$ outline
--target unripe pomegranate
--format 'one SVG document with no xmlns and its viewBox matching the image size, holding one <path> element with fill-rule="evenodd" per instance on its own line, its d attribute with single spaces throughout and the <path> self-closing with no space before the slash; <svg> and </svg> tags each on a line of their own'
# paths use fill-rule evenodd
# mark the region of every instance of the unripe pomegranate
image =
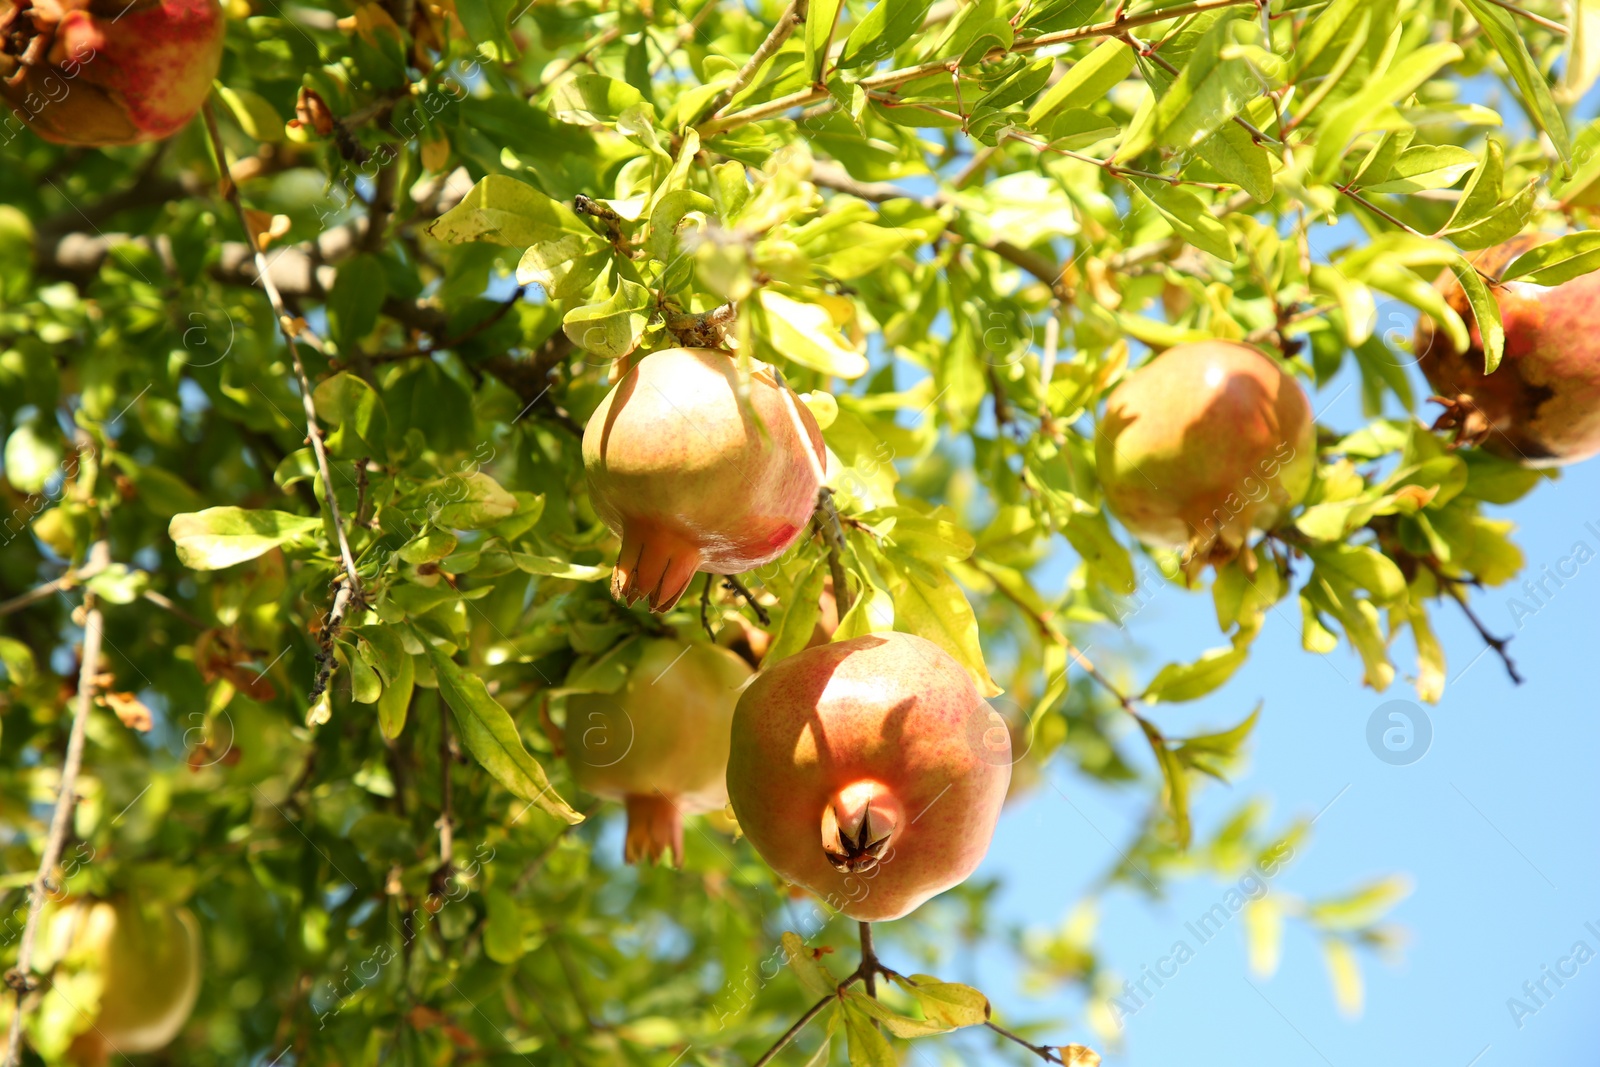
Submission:
<svg viewBox="0 0 1600 1067">
<path fill-rule="evenodd" d="M 129 898 L 113 902 L 75 901 L 54 914 L 50 927 L 53 953 L 63 965 L 98 968 L 103 980 L 97 1015 L 72 1044 L 71 1055 L 79 1064 L 105 1065 L 111 1052 L 123 1056 L 152 1052 L 169 1044 L 186 1023 L 198 998 L 201 976 L 201 944 L 197 921 L 189 909 L 154 905 L 144 908 Z"/>
<path fill-rule="evenodd" d="M 621 690 L 615 694 L 579 693 L 568 697 L 564 736 L 567 759 L 576 782 L 591 794 L 625 803 L 628 821 L 625 849 L 627 863 L 659 859 L 670 848 L 675 864 L 683 863 L 683 816 L 719 810 L 727 805 L 726 774 L 731 719 L 741 690 L 753 672 L 734 652 L 711 644 L 649 638 Z"/>
<path fill-rule="evenodd" d="M 631 603 L 646 597 L 653 612 L 670 611 L 697 571 L 734 575 L 776 559 L 801 535 L 815 508 L 824 443 L 813 417 L 763 364 L 754 364 L 754 373 L 742 381 L 736 362 L 724 353 L 707 349 L 670 349 L 647 355 L 618 382 L 591 416 L 584 433 L 583 456 L 595 510 L 623 540 L 613 577 L 612 594 Z M 805 440 L 796 429 L 796 416 L 805 430 Z"/>
<path fill-rule="evenodd" d="M 21 0 L 0 19 L 0 91 L 16 116 L 44 138 L 57 143 L 96 147 L 131 144 L 171 136 L 192 119 L 207 97 L 221 61 L 225 24 L 219 0 Z"/>
<path fill-rule="evenodd" d="M 1426 317 L 1419 320 L 1415 349 L 1428 380 L 1448 406 L 1435 428 L 1459 428 L 1462 444 L 1483 444 L 1488 450 L 1529 467 L 1549 467 L 1580 461 L 1600 452 L 1600 334 L 1594 327 L 1600 311 L 1600 271 L 1548 287 L 1517 280 L 1491 288 L 1501 311 L 1505 340 L 1503 361 L 1493 373 L 1485 374 L 1484 349 L 1463 288 L 1449 270 L 1435 283 L 1451 307 L 1470 324 L 1470 346 L 1462 352 Z M 1532 232 L 1469 257 L 1481 272 L 1496 280 L 1520 254 L 1552 238 Z"/>
<path fill-rule="evenodd" d="M 768 864 L 785 879 L 809 889 L 846 914 L 863 922 L 895 919 L 969 876 L 987 852 L 1010 776 L 1010 739 L 1003 720 L 980 698 L 967 672 L 936 644 L 912 635 L 889 631 L 809 648 L 762 671 L 740 699 L 734 719 L 727 779 L 730 799 L 743 832 Z"/>
<path fill-rule="evenodd" d="M 1315 430 L 1312 409 L 1303 388 L 1280 366 L 1250 345 L 1218 340 L 1176 345 L 1129 374 L 1111 393 L 1097 431 L 1096 460 L 1109 508 L 1135 536 L 1150 546 L 1187 550 L 1190 561 L 1224 560 L 1235 555 L 1253 530 L 1271 529 L 1308 493 L 1315 466 Z"/>
</svg>

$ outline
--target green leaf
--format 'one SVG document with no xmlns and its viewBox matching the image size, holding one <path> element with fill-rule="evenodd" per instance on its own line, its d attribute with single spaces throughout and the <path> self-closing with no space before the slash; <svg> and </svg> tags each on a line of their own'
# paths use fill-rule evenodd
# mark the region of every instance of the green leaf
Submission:
<svg viewBox="0 0 1600 1067">
<path fill-rule="evenodd" d="M 1184 765 L 1191 766 L 1216 777 L 1221 777 L 1221 770 L 1238 757 L 1241 748 L 1259 721 L 1262 705 L 1258 704 L 1247 717 L 1235 726 L 1213 734 L 1199 735 L 1183 740 L 1174 751 L 1175 758 Z"/>
<path fill-rule="evenodd" d="M 1547 134 L 1564 163 L 1569 162 L 1572 155 L 1570 139 L 1559 109 L 1554 100 L 1542 69 L 1529 52 L 1524 36 L 1511 13 L 1485 0 L 1462 0 L 1463 5 L 1471 12 L 1504 62 L 1513 79 L 1521 90 L 1527 111 L 1537 125 Z"/>
<path fill-rule="evenodd" d="M 526 552 L 511 552 L 512 561 L 517 568 L 529 574 L 562 578 L 579 581 L 599 581 L 611 576 L 611 567 L 583 565 Z"/>
<path fill-rule="evenodd" d="M 1536 246 L 1520 255 L 1507 266 L 1500 279 L 1502 283 L 1520 280 L 1543 286 L 1554 286 L 1600 269 L 1600 231 L 1591 230 L 1568 234 Z"/>
<path fill-rule="evenodd" d="M 249 510 L 228 505 L 172 517 L 168 527 L 168 533 L 176 548 L 179 560 L 184 566 L 197 570 L 218 570 L 255 558 L 276 547 L 308 539 L 321 529 L 321 519 L 268 510 Z"/>
<path fill-rule="evenodd" d="M 1003 692 L 992 679 L 984 661 L 976 618 L 966 596 L 948 572 L 903 555 L 894 565 L 896 579 L 892 591 L 895 610 L 895 628 L 923 637 L 940 646 L 967 670 L 981 696 L 991 697 Z"/>
<path fill-rule="evenodd" d="M 880 1031 L 873 1026 L 871 1017 L 858 1007 L 854 1000 L 846 1001 L 844 1016 L 847 1039 L 849 1067 L 898 1067 L 898 1059 L 889 1043 Z"/>
<path fill-rule="evenodd" d="M 414 539 L 399 550 L 399 555 L 402 560 L 413 565 L 418 565 L 443 559 L 455 551 L 459 541 L 455 535 L 447 530 L 432 530 Z"/>
<path fill-rule="evenodd" d="M 1247 193 L 1260 205 L 1271 201 L 1274 189 L 1272 163 L 1266 148 L 1255 141 L 1250 133 L 1235 123 L 1229 122 L 1195 147 L 1195 154 L 1212 167 L 1223 180 L 1237 185 Z"/>
<path fill-rule="evenodd" d="M 1352 948 L 1345 942 L 1336 938 L 1326 938 L 1323 943 L 1324 954 L 1330 977 L 1334 987 L 1335 1000 L 1341 1012 L 1348 1017 L 1353 1018 L 1361 1014 L 1364 999 L 1363 984 L 1359 965 Z"/>
<path fill-rule="evenodd" d="M 340 648 L 344 655 L 351 679 L 351 697 L 355 703 L 372 704 L 378 700 L 382 691 L 382 684 L 377 673 L 356 648 L 344 642 L 340 642 Z"/>
<path fill-rule="evenodd" d="M 380 729 L 385 738 L 391 740 L 398 738 L 404 729 L 415 687 L 415 665 L 412 655 L 404 655 L 394 667 L 391 680 L 386 684 L 377 704 Z"/>
<path fill-rule="evenodd" d="M 827 563 L 819 560 L 813 564 L 802 580 L 796 584 L 794 594 L 784 600 L 786 609 L 764 658 L 764 662 L 775 663 L 804 649 L 811 639 L 821 616 L 820 600 L 829 574 Z"/>
<path fill-rule="evenodd" d="M 1194 700 L 1213 692 L 1228 680 L 1248 656 L 1248 645 L 1209 650 L 1191 664 L 1167 664 L 1154 677 L 1143 694 L 1143 699 L 1149 702 L 1166 702 L 1173 703 Z"/>
<path fill-rule="evenodd" d="M 1044 131 L 1053 148 L 1071 151 L 1077 151 L 1117 136 L 1121 128 L 1115 120 L 1085 108 L 1074 107 L 1058 111 L 1048 120 Z"/>
<path fill-rule="evenodd" d="M 37 423 L 31 421 L 20 424 L 6 440 L 3 459 L 5 479 L 16 489 L 25 494 L 39 494 L 54 475 L 63 472 L 63 454 L 59 442 L 59 435 L 51 431 L 42 431 Z"/>
<path fill-rule="evenodd" d="M 384 405 L 376 390 L 367 382 L 355 374 L 342 372 L 320 382 L 313 391 L 313 401 L 319 419 L 334 429 L 327 435 L 325 443 L 330 456 L 342 460 L 370 458 L 382 461 L 387 455 L 388 420 Z"/>
<path fill-rule="evenodd" d="M 490 175 L 480 180 L 459 204 L 434 221 L 428 228 L 429 235 L 446 242 L 486 241 L 516 248 L 526 248 L 537 244 L 558 242 L 566 235 L 598 240 L 598 236 L 566 205 L 558 202 L 523 182 L 500 175 Z"/>
<path fill-rule="evenodd" d="M 1408 148 L 1401 152 L 1382 182 L 1362 184 L 1363 191 L 1382 193 L 1409 193 L 1450 187 L 1477 165 L 1477 160 L 1469 151 L 1452 145 L 1421 145 Z"/>
<path fill-rule="evenodd" d="M 608 297 L 603 301 L 574 308 L 563 316 L 562 328 L 567 337 L 577 346 L 595 357 L 603 359 L 617 358 L 633 352 L 642 340 L 652 304 L 650 291 L 638 283 L 617 274 Z"/>
<path fill-rule="evenodd" d="M 482 678 L 458 665 L 435 646 L 418 636 L 424 643 L 437 680 L 440 694 L 452 711 L 462 739 L 479 763 L 503 786 L 516 796 L 535 804 L 550 814 L 571 824 L 582 822 L 584 817 L 571 808 L 552 788 L 543 768 L 527 751 L 509 714 L 489 694 Z"/>
<path fill-rule="evenodd" d="M 217 94 L 241 129 L 248 136 L 260 142 L 276 144 L 285 140 L 285 121 L 269 101 L 258 93 L 248 89 L 225 86 L 219 83 L 215 87 Z"/>
<path fill-rule="evenodd" d="M 382 265 L 374 255 L 362 253 L 341 262 L 327 301 L 327 312 L 333 337 L 343 352 L 352 352 L 375 327 L 378 315 L 387 296 L 387 278 Z"/>
<path fill-rule="evenodd" d="M 780 355 L 804 367 L 849 380 L 861 377 L 868 369 L 867 357 L 846 344 L 835 325 L 828 310 L 820 305 L 799 301 L 764 287 L 758 294 L 760 304 L 766 313 L 765 319 L 771 345 Z"/>
<path fill-rule="evenodd" d="M 1178 236 L 1196 248 L 1230 262 L 1237 257 L 1237 249 L 1231 236 L 1223 225 L 1197 196 L 1188 190 L 1152 180 L 1135 178 L 1131 182 L 1132 186 L 1166 221 Z"/>
<path fill-rule="evenodd" d="M 644 101 L 643 93 L 626 82 L 597 74 L 581 74 L 559 84 L 551 97 L 550 110 L 553 117 L 562 122 L 582 126 L 613 124 L 623 111 Z"/>
<path fill-rule="evenodd" d="M 0 666 L 3 666 L 10 682 L 13 686 L 22 687 L 31 683 L 36 674 L 36 662 L 31 648 L 23 642 L 11 637 L 0 636 Z"/>
<path fill-rule="evenodd" d="M 935 1020 L 917 1018 L 899 1013 L 859 990 L 852 989 L 845 991 L 845 1002 L 849 1011 L 858 1012 L 880 1023 L 892 1036 L 903 1039 L 912 1039 L 946 1033 L 953 1029 Z"/>
<path fill-rule="evenodd" d="M 517 507 L 516 498 L 482 470 L 449 477 L 430 484 L 425 491 L 428 518 L 438 526 L 454 529 L 479 529 L 491 525 L 513 514 Z"/>
<path fill-rule="evenodd" d="M 826 55 L 843 4 L 841 0 L 812 0 L 807 11 L 804 35 L 804 61 L 811 80 L 816 83 L 822 80 L 826 65 Z"/>
<path fill-rule="evenodd" d="M 808 994 L 818 998 L 836 993 L 837 983 L 826 967 L 805 945 L 801 938 L 793 932 L 783 932 L 780 940 L 786 961 Z"/>
<path fill-rule="evenodd" d="M 1195 46 L 1184 67 L 1147 114 L 1147 120 L 1131 131 L 1117 152 L 1117 159 L 1130 160 L 1157 144 L 1182 150 L 1192 148 L 1242 111 L 1263 89 L 1260 79 L 1245 60 L 1223 58 L 1224 49 L 1232 42 L 1235 28 L 1242 25 L 1235 17 L 1220 18 Z"/>
<path fill-rule="evenodd" d="M 1469 262 L 1462 259 L 1450 264 L 1450 269 L 1465 293 L 1481 338 L 1485 359 L 1485 373 L 1493 373 L 1501 362 L 1506 339 L 1498 300 L 1493 296 L 1483 278 Z"/>
<path fill-rule="evenodd" d="M 1314 173 L 1323 177 L 1330 176 L 1343 158 L 1351 140 L 1366 128 L 1375 113 L 1381 108 L 1407 99 L 1442 67 L 1462 59 L 1462 50 L 1455 43 L 1435 43 L 1415 49 L 1326 117 L 1318 132 L 1317 145 L 1312 167 Z"/>
<path fill-rule="evenodd" d="M 524 949 L 524 928 L 522 912 L 514 899 L 502 890 L 492 889 L 485 892 L 483 897 L 486 913 L 482 936 L 483 952 L 494 962 L 504 965 L 514 964 L 523 957 Z"/>
<path fill-rule="evenodd" d="M 879 0 L 862 21 L 850 32 L 837 64 L 839 69 L 846 70 L 875 63 L 887 58 L 919 29 L 933 0 Z"/>
<path fill-rule="evenodd" d="M 1104 98 L 1111 88 L 1123 81 L 1135 68 L 1135 54 L 1133 49 L 1121 40 L 1105 38 L 1083 58 L 1072 65 L 1056 84 L 1038 100 L 1028 112 L 1027 125 L 1044 134 L 1046 120 L 1070 108 L 1083 108 Z"/>
<path fill-rule="evenodd" d="M 404 651 L 404 641 L 396 628 L 385 624 L 355 627 L 351 632 L 358 638 L 358 647 L 369 664 L 373 667 L 385 685 L 392 684 L 397 678 L 404 662 L 410 658 Z"/>
<path fill-rule="evenodd" d="M 984 1024 L 990 1018 L 991 1008 L 987 997 L 978 990 L 963 984 L 945 982 L 929 975 L 915 974 L 908 980 L 897 976 L 896 983 L 916 999 L 929 1020 L 935 1021 L 951 1029 Z"/>
<path fill-rule="evenodd" d="M 1308 554 L 1320 569 L 1340 575 L 1354 587 L 1366 590 L 1376 603 L 1389 605 L 1406 596 L 1406 581 L 1399 567 L 1385 555 L 1368 546 L 1340 544 L 1323 547 L 1308 547 Z"/>
</svg>

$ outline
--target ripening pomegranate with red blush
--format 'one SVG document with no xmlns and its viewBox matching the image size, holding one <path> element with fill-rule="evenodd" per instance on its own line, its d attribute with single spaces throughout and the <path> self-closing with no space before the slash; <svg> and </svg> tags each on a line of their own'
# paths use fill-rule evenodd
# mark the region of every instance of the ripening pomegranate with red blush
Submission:
<svg viewBox="0 0 1600 1067">
<path fill-rule="evenodd" d="M 1448 270 L 1435 283 L 1449 304 L 1470 326 L 1470 345 L 1462 351 L 1428 318 L 1419 319 L 1415 349 L 1428 380 L 1449 406 L 1435 428 L 1459 428 L 1462 444 L 1482 444 L 1487 450 L 1528 467 L 1541 468 L 1573 463 L 1600 453 L 1600 318 L 1600 272 L 1592 272 L 1549 287 L 1516 280 L 1490 288 L 1500 309 L 1505 338 L 1503 360 L 1495 372 L 1486 374 L 1482 338 L 1461 285 Z M 1514 259 L 1552 238 L 1533 232 L 1468 257 L 1483 274 L 1498 279 Z"/>
<path fill-rule="evenodd" d="M 742 380 L 737 363 L 725 353 L 707 349 L 670 349 L 647 355 L 621 378 L 589 419 L 582 442 L 585 467 L 593 505 L 604 522 L 623 539 L 613 576 L 612 594 L 631 603 L 646 597 L 652 612 L 670 611 L 697 572 L 738 574 L 774 560 L 801 536 L 815 509 L 824 454 L 823 438 L 812 415 L 764 364 L 753 363 L 750 375 Z"/>
<path fill-rule="evenodd" d="M 218 0 L 24 0 L 0 9 L 0 92 L 16 115 L 44 139 L 57 143 L 93 147 L 125 145 L 170 137 L 193 119 L 208 96 L 222 57 L 225 23 Z"/>
<path fill-rule="evenodd" d="M 1010 780 L 1011 746 L 1005 722 L 981 698 L 967 672 L 943 650 L 923 638 L 901 633 L 878 633 L 806 649 L 762 671 L 740 699 L 734 719 L 728 770 L 728 793 L 743 834 L 780 876 L 813 892 L 852 918 L 864 921 L 893 920 L 968 877 L 986 854 Z"/>
</svg>

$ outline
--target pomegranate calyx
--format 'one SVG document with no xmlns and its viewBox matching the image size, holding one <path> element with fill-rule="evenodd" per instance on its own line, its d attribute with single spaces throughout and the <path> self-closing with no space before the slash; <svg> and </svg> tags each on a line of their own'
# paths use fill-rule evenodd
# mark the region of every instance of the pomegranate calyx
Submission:
<svg viewBox="0 0 1600 1067">
<path fill-rule="evenodd" d="M 831 866 L 840 873 L 862 873 L 874 869 L 884 857 L 898 824 L 897 809 L 876 782 L 862 782 L 844 788 L 823 808 L 821 830 L 823 850 Z"/>
</svg>

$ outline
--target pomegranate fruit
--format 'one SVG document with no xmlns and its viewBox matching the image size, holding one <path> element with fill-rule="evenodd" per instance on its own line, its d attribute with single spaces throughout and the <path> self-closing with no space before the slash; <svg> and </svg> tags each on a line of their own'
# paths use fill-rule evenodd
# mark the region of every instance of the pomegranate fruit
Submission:
<svg viewBox="0 0 1600 1067">
<path fill-rule="evenodd" d="M 1151 547 L 1184 549 L 1190 566 L 1233 558 L 1252 531 L 1270 529 L 1308 493 L 1315 467 L 1315 427 L 1309 399 L 1298 383 L 1272 360 L 1250 345 L 1219 340 L 1176 345 L 1129 374 L 1110 394 L 1096 434 L 1096 460 L 1109 508 L 1135 536 Z"/>
<path fill-rule="evenodd" d="M 589 793 L 625 803 L 628 821 L 624 856 L 628 863 L 659 859 L 670 849 L 675 863 L 681 865 L 683 853 L 683 816 L 719 810 L 728 804 L 725 777 L 729 748 L 730 725 L 740 692 L 752 675 L 751 668 L 735 653 L 710 643 L 685 643 L 670 639 L 648 639 L 620 692 L 612 694 L 587 693 L 568 696 L 564 734 L 566 757 L 576 782 Z"/>
<path fill-rule="evenodd" d="M 225 25 L 219 0 L 0 0 L 0 91 L 18 118 L 46 140 L 62 144 L 96 147 L 130 144 L 168 137 L 190 122 L 207 97 L 220 65 Z"/>
<path fill-rule="evenodd" d="M 103 980 L 97 1013 L 92 1020 L 80 1020 L 85 1027 L 70 1047 L 73 1060 L 88 1067 L 103 1065 L 113 1053 L 121 1057 L 155 1051 L 169 1044 L 188 1020 L 198 996 L 201 977 L 201 942 L 197 921 L 188 908 L 142 907 L 129 898 L 114 902 L 77 900 L 54 914 L 49 930 L 57 966 L 97 968 Z"/>
<path fill-rule="evenodd" d="M 809 889 L 852 918 L 871 922 L 897 918 L 969 876 L 986 853 L 1010 779 L 1010 737 L 1002 719 L 980 698 L 967 672 L 937 645 L 914 635 L 887 631 L 809 648 L 763 670 L 743 693 L 734 717 L 727 778 L 728 792 L 742 831 L 769 865 L 786 880 Z"/>
<path fill-rule="evenodd" d="M 1435 283 L 1449 304 L 1470 326 L 1470 346 L 1462 351 L 1427 317 L 1420 318 L 1414 347 L 1425 376 L 1447 406 L 1435 429 L 1457 428 L 1461 444 L 1481 444 L 1490 451 L 1533 468 L 1574 463 L 1600 453 L 1600 335 L 1595 332 L 1595 319 L 1600 310 L 1600 271 L 1548 287 L 1517 280 L 1491 288 L 1501 313 L 1505 342 L 1502 364 L 1487 375 L 1482 340 L 1461 285 L 1448 270 Z M 1498 280 L 1512 260 L 1552 237 L 1534 232 L 1472 255 L 1469 260 L 1485 275 Z"/>
<path fill-rule="evenodd" d="M 670 611 L 697 571 L 734 575 L 776 559 L 801 535 L 815 508 L 825 447 L 813 417 L 762 363 L 742 382 L 736 362 L 722 352 L 706 349 L 670 349 L 647 355 L 621 378 L 589 419 L 583 439 L 584 463 L 595 511 L 623 541 L 612 584 L 612 594 L 631 603 L 646 597 L 652 612 Z M 797 432 L 796 417 L 805 429 L 805 439 Z"/>
</svg>

